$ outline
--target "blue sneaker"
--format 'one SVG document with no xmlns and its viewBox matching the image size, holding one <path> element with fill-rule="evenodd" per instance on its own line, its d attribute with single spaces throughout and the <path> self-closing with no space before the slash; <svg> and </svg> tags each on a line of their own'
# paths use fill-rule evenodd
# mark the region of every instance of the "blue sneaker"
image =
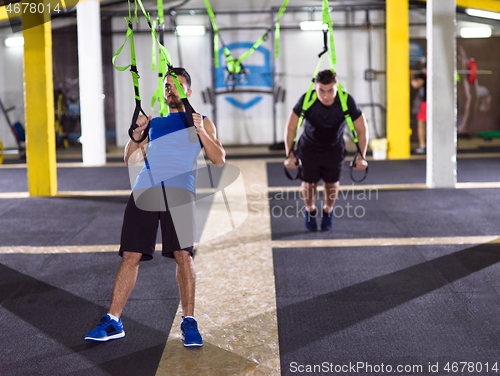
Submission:
<svg viewBox="0 0 500 376">
<path fill-rule="evenodd" d="M 321 230 L 323 231 L 327 231 L 332 229 L 333 227 L 333 210 L 329 213 L 323 211 L 323 215 L 321 225 Z"/>
<path fill-rule="evenodd" d="M 184 347 L 200 347 L 203 345 L 201 336 L 198 330 L 196 320 L 192 317 L 183 317 L 183 321 L 181 325 L 181 339 L 184 343 Z"/>
<path fill-rule="evenodd" d="M 86 334 L 85 339 L 86 341 L 97 342 L 103 342 L 115 339 L 123 338 L 125 335 L 121 319 L 120 318 L 118 322 L 107 315 L 102 315 L 101 320 L 94 330 L 91 331 Z"/>
<path fill-rule="evenodd" d="M 308 212 L 305 208 L 304 210 L 305 220 L 305 226 L 308 231 L 317 231 L 317 226 L 316 219 L 317 211 L 316 209 L 313 211 Z"/>
</svg>

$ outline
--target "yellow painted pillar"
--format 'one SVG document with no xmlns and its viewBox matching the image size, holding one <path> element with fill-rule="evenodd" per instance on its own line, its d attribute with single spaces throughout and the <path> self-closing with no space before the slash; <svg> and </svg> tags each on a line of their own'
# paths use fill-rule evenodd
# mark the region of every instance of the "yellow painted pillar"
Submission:
<svg viewBox="0 0 500 376">
<path fill-rule="evenodd" d="M 410 137 L 411 133 L 410 122 L 410 93 L 409 70 L 409 5 L 408 0 L 386 0 L 386 35 L 387 55 L 386 59 L 387 63 L 386 67 L 387 87 L 387 123 L 388 157 L 392 159 L 409 158 L 410 154 Z"/>
<path fill-rule="evenodd" d="M 46 13 L 32 13 L 28 12 L 23 15 L 24 57 L 24 88 L 26 135 L 26 148 L 29 192 L 31 196 L 54 196 L 57 192 L 57 178 L 55 144 L 53 82 L 52 63 L 52 40 L 50 16 Z"/>
</svg>

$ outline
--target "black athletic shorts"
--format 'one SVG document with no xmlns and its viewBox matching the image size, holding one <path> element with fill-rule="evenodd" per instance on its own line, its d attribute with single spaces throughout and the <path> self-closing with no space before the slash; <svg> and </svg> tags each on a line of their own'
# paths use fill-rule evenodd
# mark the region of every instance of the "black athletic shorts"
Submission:
<svg viewBox="0 0 500 376">
<path fill-rule="evenodd" d="M 299 144 L 298 152 L 302 165 L 301 174 L 301 178 L 304 182 L 311 183 L 316 183 L 320 181 L 320 179 L 327 183 L 339 182 L 346 154 L 345 148 L 342 146 L 331 151 L 323 152 L 315 152 L 303 147 Z"/>
<path fill-rule="evenodd" d="M 160 187 L 150 188 L 156 190 L 158 198 L 162 203 L 162 209 L 158 211 L 142 210 L 138 208 L 134 199 L 134 195 L 131 194 L 125 210 L 121 236 L 121 241 L 119 253 L 121 257 L 125 251 L 131 252 L 142 253 L 141 261 L 151 260 L 154 254 L 158 228 L 159 223 L 161 227 L 162 239 L 162 256 L 173 258 L 173 251 L 185 250 L 193 254 L 193 249 L 195 226 L 195 194 L 188 190 L 180 188 Z M 180 196 L 183 200 L 181 214 L 173 208 L 174 218 L 172 218 L 171 212 L 168 207 L 168 202 L 175 202 L 170 199 L 172 196 L 176 198 Z M 181 249 L 178 235 L 175 228 L 182 229 L 181 236 L 189 238 L 192 233 L 192 239 L 184 239 L 183 243 L 189 245 Z M 137 202 L 141 208 L 141 201 Z M 170 198 L 165 201 L 163 197 Z"/>
</svg>

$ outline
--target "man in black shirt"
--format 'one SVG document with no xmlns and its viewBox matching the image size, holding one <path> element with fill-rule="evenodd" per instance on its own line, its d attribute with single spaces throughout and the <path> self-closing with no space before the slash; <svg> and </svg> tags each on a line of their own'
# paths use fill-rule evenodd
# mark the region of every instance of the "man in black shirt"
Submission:
<svg viewBox="0 0 500 376">
<path fill-rule="evenodd" d="M 302 165 L 301 177 L 302 181 L 302 194 L 305 205 L 305 226 L 308 231 L 317 231 L 316 218 L 318 214 L 315 204 L 317 185 L 321 178 L 324 182 L 324 201 L 321 227 L 323 231 L 330 230 L 333 226 L 333 208 L 338 192 L 340 175 L 347 152 L 344 145 L 343 134 L 346 123 L 339 96 L 337 95 L 338 85 L 337 75 L 330 70 L 323 70 L 316 76 L 314 87 L 317 97 L 316 101 L 304 112 L 304 131 L 298 142 L 298 155 Z M 368 165 L 365 158 L 368 137 L 365 118 L 353 98 L 348 94 L 348 111 L 357 134 L 360 148 L 364 156 L 357 155 L 354 170 L 365 170 Z M 288 120 L 285 132 L 285 145 L 288 158 L 284 162 L 285 167 L 289 169 L 297 168 L 295 155 L 290 150 L 297 131 L 297 126 L 302 109 L 305 93 L 299 100 L 292 111 Z"/>
</svg>

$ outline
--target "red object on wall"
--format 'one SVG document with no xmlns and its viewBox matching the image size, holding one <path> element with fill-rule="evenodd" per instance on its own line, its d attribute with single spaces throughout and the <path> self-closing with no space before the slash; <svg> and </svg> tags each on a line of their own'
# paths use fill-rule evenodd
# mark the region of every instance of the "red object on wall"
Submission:
<svg viewBox="0 0 500 376">
<path fill-rule="evenodd" d="M 468 75 L 468 79 L 470 84 L 474 84 L 477 78 L 477 64 L 475 60 L 476 59 L 470 58 L 468 61 L 467 68 L 469 71 Z"/>
</svg>

